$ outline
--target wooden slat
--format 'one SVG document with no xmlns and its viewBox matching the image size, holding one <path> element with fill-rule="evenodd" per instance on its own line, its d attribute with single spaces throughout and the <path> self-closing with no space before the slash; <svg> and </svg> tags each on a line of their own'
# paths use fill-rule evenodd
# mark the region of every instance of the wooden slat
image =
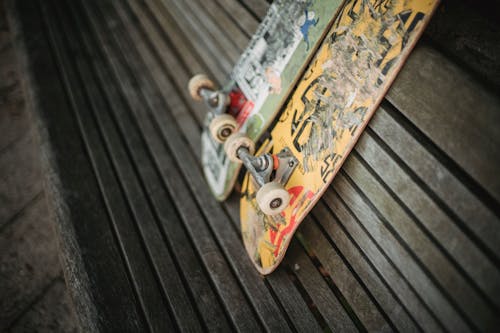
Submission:
<svg viewBox="0 0 500 333">
<path fill-rule="evenodd" d="M 369 125 L 375 135 L 383 139 L 384 144 L 397 155 L 397 159 L 404 163 L 414 174 L 411 178 L 419 177 L 418 186 L 424 191 L 435 195 L 452 212 L 448 214 L 453 216 L 456 224 L 466 229 L 469 237 L 474 233 L 474 242 L 481 247 L 487 247 L 492 253 L 491 257 L 497 262 L 500 256 L 499 229 L 499 217 L 484 204 L 479 197 L 463 184 L 457 176 L 419 142 L 417 137 L 404 126 L 407 125 L 397 112 L 385 105 L 378 110 Z M 442 244 L 446 247 L 450 244 Z M 398 194 L 402 191 L 397 190 Z"/>
<path fill-rule="evenodd" d="M 429 47 L 422 45 L 411 54 L 405 67 L 398 76 L 387 98 L 401 112 L 442 150 L 495 198 L 497 205 L 500 200 L 500 179 L 497 174 L 500 158 L 500 138 L 497 134 L 496 124 L 500 124 L 500 114 L 497 110 L 500 104 L 500 99 L 486 90 L 469 74 Z"/>
<path fill-rule="evenodd" d="M 292 281 L 283 268 L 277 270 L 272 276 L 266 277 L 266 281 L 268 282 L 276 296 L 279 300 L 295 329 L 299 332 L 321 331 L 322 329 L 309 308 L 312 305 L 307 304 L 294 285 Z"/>
<path fill-rule="evenodd" d="M 257 17 L 257 18 L 261 18 L 266 14 L 270 4 L 264 0 L 241 0 L 240 3 L 242 3 L 249 11 L 253 13 L 253 15 Z"/>
<path fill-rule="evenodd" d="M 220 4 L 214 1 L 208 1 L 198 0 L 197 2 L 202 6 L 204 11 L 205 11 L 211 15 L 211 19 L 216 24 L 223 28 L 225 34 L 230 37 L 232 41 L 240 52 L 247 47 L 248 41 L 248 37 L 238 26 L 226 13 Z"/>
<path fill-rule="evenodd" d="M 223 47 L 219 43 L 214 37 L 208 33 L 204 27 L 200 25 L 198 21 L 189 13 L 184 9 L 180 3 L 176 2 L 172 2 L 167 6 L 163 1 L 160 5 L 165 6 L 165 9 L 170 13 L 170 17 L 176 22 L 181 29 L 183 29 L 188 36 L 197 36 L 196 40 L 189 39 L 193 41 L 193 47 L 207 62 L 209 58 L 213 61 L 215 66 L 209 66 L 215 71 L 219 70 L 226 74 L 231 71 L 232 63 L 224 51 Z"/>
<path fill-rule="evenodd" d="M 307 218 L 301 228 L 297 237 L 303 241 L 309 250 L 309 255 L 315 257 L 322 266 L 322 274 L 325 275 L 334 282 L 336 287 L 343 296 L 367 331 L 388 332 L 393 330 L 371 299 L 369 295 L 353 276 L 353 272 L 351 272 L 337 252 L 328 241 L 311 218 Z"/>
<path fill-rule="evenodd" d="M 141 26 L 136 29 L 132 28 L 132 19 L 129 19 L 126 13 L 126 9 L 118 5 L 116 9 L 123 20 L 129 23 L 125 25 L 130 27 L 129 32 L 148 67 L 151 72 L 157 74 L 153 76 L 158 87 L 166 87 L 161 93 L 167 101 L 170 97 L 178 101 L 181 95 L 186 99 L 191 100 L 186 85 L 190 77 L 190 73 L 186 70 L 182 70 L 182 65 L 174 52 L 175 49 L 181 50 L 182 46 L 178 44 L 170 45 L 165 42 L 160 36 L 158 30 L 150 23 L 156 19 L 143 12 L 131 2 L 131 12 L 130 16 L 139 20 Z M 206 111 L 202 103 L 193 103 L 190 110 L 185 108 L 183 104 L 178 106 L 182 109 L 172 108 L 179 119 L 195 115 L 197 123 L 189 125 L 185 122 L 179 121 L 182 130 L 186 133 L 198 133 L 200 125 L 206 115 Z M 169 91 L 172 85 L 178 86 L 175 96 L 167 96 L 164 91 Z M 195 141 L 189 141 L 193 147 L 199 147 L 199 137 Z M 196 61 L 197 72 L 203 72 L 202 65 Z M 192 50 L 185 50 L 182 54 L 191 54 Z M 175 74 L 169 69 L 177 69 Z M 147 40 L 149 43 L 145 44 Z"/>
<path fill-rule="evenodd" d="M 386 279 L 377 272 L 378 267 L 384 269 L 388 266 L 375 262 L 371 262 L 367 256 L 363 254 L 363 249 L 358 246 L 353 238 L 358 234 L 362 235 L 356 228 L 356 223 L 345 209 L 345 207 L 341 207 L 337 200 L 333 199 L 337 206 L 331 207 L 342 222 L 350 226 L 352 237 L 346 230 L 340 221 L 332 213 L 322 200 L 313 210 L 313 215 L 321 227 L 323 231 L 334 243 L 337 248 L 339 253 L 345 258 L 354 274 L 358 277 L 366 288 L 376 304 L 383 310 L 380 311 L 388 317 L 388 321 L 394 325 L 397 330 L 404 332 L 410 332 L 420 331 L 422 328 L 418 322 L 408 313 L 417 305 L 408 305 L 409 311 L 401 301 L 396 293 L 405 289 L 397 287 L 405 281 L 391 281 L 389 277 L 393 276 L 389 268 L 384 271 Z M 375 256 L 377 251 L 369 245 L 365 247 L 369 251 L 373 251 Z M 336 271 L 333 270 L 329 272 L 334 276 Z M 357 237 L 363 242 L 363 236 Z M 403 293 L 402 297 L 411 293 Z M 395 287 L 393 292 L 392 288 L 393 284 Z"/>
<path fill-rule="evenodd" d="M 342 175 L 336 176 L 342 186 L 339 189 L 339 193 L 356 215 L 359 220 L 393 263 L 401 272 L 404 277 L 422 298 L 427 305 L 448 328 L 457 329 L 467 327 L 462 318 L 443 296 L 439 289 L 435 286 L 433 282 L 412 258 L 410 253 L 403 248 L 405 244 L 398 241 L 398 235 L 393 233 L 386 220 L 371 206 L 369 201 L 359 196 L 352 183 L 369 186 L 373 186 L 369 177 L 358 165 L 354 165 L 348 160 L 345 165 L 344 169 L 348 169 L 352 172 L 348 175 L 354 177 L 351 183 L 347 181 L 346 177 Z M 354 172 L 360 172 L 359 176 Z"/>
<path fill-rule="evenodd" d="M 475 325 L 492 322 L 495 316 L 483 300 L 479 297 L 447 259 L 424 233 L 415 222 L 392 197 L 390 193 L 384 191 L 383 186 L 377 182 L 361 164 L 358 159 L 354 162 L 355 154 L 352 159 L 346 163 L 345 168 L 347 174 L 365 195 L 367 200 L 373 207 L 374 212 L 383 216 L 381 219 L 395 239 L 390 239 L 391 244 L 385 244 L 384 248 L 389 252 L 403 256 L 397 259 L 402 271 L 407 271 L 407 277 L 417 287 L 424 298 L 431 297 L 428 302 L 436 302 L 435 312 L 438 312 L 438 303 L 447 303 L 454 299 L 464 311 L 469 312 L 469 316 L 479 321 Z M 427 292 L 432 284 L 436 289 L 431 293 Z M 409 247 L 405 252 L 400 246 Z M 448 313 L 446 317 L 451 314 L 451 307 Z M 412 261 L 409 256 L 414 257 Z M 439 310 L 443 309 L 441 304 Z"/>
<path fill-rule="evenodd" d="M 500 280 L 500 272 L 468 238 L 438 206 L 419 187 L 418 183 L 414 182 L 380 146 L 376 143 L 375 138 L 371 136 L 371 132 L 367 132 L 360 141 L 356 149 L 363 161 L 375 170 L 380 170 L 376 173 L 381 179 L 397 197 L 398 202 L 394 206 L 402 205 L 400 213 L 407 216 L 384 214 L 387 218 L 398 220 L 403 223 L 416 224 L 426 235 L 433 242 L 438 244 L 438 250 L 453 257 L 452 262 L 455 262 L 469 274 L 471 280 L 475 281 L 492 302 L 498 302 L 498 285 L 494 282 Z M 452 269 L 449 264 L 444 262 L 438 265 L 438 261 L 447 261 L 450 259 L 438 257 L 442 254 L 432 255 L 433 264 L 438 266 L 440 270 L 445 268 Z M 408 233 L 411 238 L 418 238 L 419 231 L 412 230 Z M 445 285 L 454 285 L 455 288 L 464 282 L 455 281 L 454 283 L 444 282 Z M 432 249 L 435 245 L 424 245 L 423 241 L 418 245 Z M 472 303 L 467 295 L 465 303 Z M 410 210 L 405 213 L 401 212 L 406 208 Z M 464 285 L 464 289 L 458 288 L 463 291 L 467 289 Z M 408 220 L 413 218 L 414 222 Z M 460 244 L 459 248 L 455 244 Z M 419 251 L 415 249 L 418 255 Z"/>
<path fill-rule="evenodd" d="M 236 47 L 236 45 L 229 36 L 225 33 L 225 29 L 217 24 L 207 13 L 200 9 L 203 9 L 195 2 L 189 1 L 185 2 L 179 2 L 185 15 L 193 14 L 189 17 L 194 20 L 201 29 L 208 32 L 215 42 L 216 41 L 220 45 L 219 56 L 226 54 L 232 68 L 239 58 L 241 53 Z"/>
<path fill-rule="evenodd" d="M 59 47 L 71 47 L 73 54 L 72 59 L 68 58 L 67 50 L 60 49 L 59 54 L 61 63 L 67 77 L 67 88 L 74 97 L 74 108 L 80 124 L 80 130 L 84 136 L 101 188 L 116 234 L 134 284 L 138 291 L 138 297 L 151 329 L 171 329 L 175 327 L 161 293 L 161 288 L 156 280 L 155 273 L 148 263 L 148 257 L 141 245 L 142 234 L 135 231 L 137 227 L 133 215 L 129 215 L 127 206 L 135 204 L 126 197 L 127 185 L 123 183 L 119 174 L 132 171 L 116 170 L 119 163 L 126 167 L 126 153 L 119 149 L 120 145 L 113 142 L 119 139 L 115 130 L 108 130 L 103 139 L 101 126 L 98 122 L 103 120 L 94 118 L 96 113 L 100 110 L 106 110 L 106 102 L 96 88 L 99 84 L 93 80 L 93 71 L 83 56 L 82 48 L 87 40 L 80 40 L 75 31 L 85 29 L 79 19 L 71 20 L 68 11 L 65 16 L 58 12 L 61 27 L 54 31 L 63 31 L 69 34 L 70 38 L 55 41 Z M 54 11 L 62 8 L 58 6 L 46 10 L 52 13 L 51 17 L 55 19 Z M 99 111 L 100 116 L 108 118 L 107 122 L 111 122 L 108 114 Z M 108 148 L 114 145 L 111 156 L 107 156 Z M 166 319 L 159 323 L 155 320 L 159 316 Z M 65 38 L 58 36 L 54 34 L 54 38 Z M 131 182 L 134 177 L 127 177 Z M 118 174 L 112 174 L 115 169 Z M 91 55 L 92 49 L 87 50 Z M 71 23 L 78 24 L 73 27 Z"/>
<path fill-rule="evenodd" d="M 169 195 L 163 191 L 161 187 L 156 186 L 155 190 L 150 192 L 150 196 L 161 223 L 177 257 L 183 257 L 178 262 L 184 272 L 189 272 L 191 273 L 185 274 L 186 278 L 198 300 L 198 304 L 200 313 L 204 318 L 207 327 L 215 329 L 224 329 L 225 322 L 222 319 L 224 316 L 216 305 L 217 301 L 214 294 L 211 289 L 206 287 L 209 283 L 206 278 L 199 274 L 199 266 L 201 263 L 197 257 L 193 255 L 187 235 L 184 234 L 181 223 L 178 219 L 174 206 L 165 199 Z M 133 37 L 133 43 L 138 47 L 138 51 L 144 51 L 148 49 L 142 47 L 141 38 L 138 38 L 137 32 L 133 27 L 132 23 L 128 21 L 126 14 L 121 6 L 114 6 L 123 21 L 128 33 Z M 172 84 L 165 80 L 164 75 L 158 75 L 154 78 L 161 77 L 160 83 L 169 83 L 162 85 L 162 90 L 165 94 L 172 97 L 171 90 L 167 88 Z M 141 52 L 142 58 L 154 61 L 149 52 Z M 148 67 L 149 71 L 154 72 L 158 72 L 158 67 Z"/>
<path fill-rule="evenodd" d="M 181 170 L 189 185 L 193 192 L 195 198 L 203 209 L 205 215 L 221 245 L 223 250 L 234 269 L 238 272 L 239 278 L 244 288 L 251 288 L 251 292 L 252 296 L 251 300 L 257 308 L 257 312 L 264 317 L 265 324 L 270 327 L 283 328 L 284 322 L 279 320 L 281 316 L 276 306 L 268 294 L 265 293 L 265 287 L 254 270 L 248 264 L 245 253 L 240 244 L 235 242 L 238 238 L 234 232 L 227 234 L 228 229 L 223 226 L 228 224 L 226 216 L 222 215 L 215 200 L 211 198 L 207 188 L 203 185 L 204 181 L 200 170 L 196 168 L 192 169 L 181 168 Z M 154 100 L 147 99 L 145 102 L 159 104 L 155 106 L 151 105 L 150 109 L 157 113 L 158 122 L 161 127 L 167 143 L 176 159 L 187 165 L 196 165 L 196 161 L 191 154 L 184 150 L 185 144 L 175 124 L 175 120 L 171 118 L 172 116 L 165 112 L 165 105 L 157 98 L 157 94 L 150 92 L 144 91 L 145 94 Z M 183 202 L 180 210 L 182 214 L 188 214 L 197 210 L 184 205 L 189 204 L 193 205 L 192 198 Z M 149 86 L 150 80 L 142 77 L 138 77 L 141 82 L 141 86 L 143 89 Z M 162 172 L 164 177 L 168 176 L 171 177 L 173 170 L 166 169 L 162 166 Z M 172 188 L 172 195 L 178 198 L 179 194 Z M 167 155 L 155 155 L 163 158 Z M 261 293 L 260 297 L 254 296 Z M 177 175 L 176 180 L 180 179 Z M 180 203 L 176 204 L 179 208 Z M 165 116 L 167 119 L 162 120 Z"/>
<path fill-rule="evenodd" d="M 19 45 L 24 52 L 33 56 L 22 60 L 27 82 L 33 85 L 48 80 L 51 84 L 38 86 L 37 90 L 29 90 L 30 103 L 35 106 L 35 110 L 40 111 L 46 127 L 42 129 L 42 147 L 49 164 L 47 176 L 50 178 L 48 192 L 53 200 L 61 205 L 51 206 L 57 213 L 58 231 L 62 241 L 61 245 L 63 262 L 69 284 L 80 297 L 74 302 L 82 322 L 82 329 L 88 331 L 105 330 L 112 326 L 117 329 L 134 331 L 146 328 L 143 319 L 138 311 L 130 283 L 117 247 L 111 241 L 113 237 L 104 205 L 99 194 L 99 189 L 87 156 L 78 152 L 85 151 L 82 139 L 79 135 L 73 136 L 79 131 L 72 112 L 60 112 L 60 110 L 71 110 L 71 105 L 60 80 L 55 62 L 51 54 L 39 50 L 50 50 L 44 24 L 41 19 L 43 16 L 35 2 L 15 2 L 16 33 L 27 31 Z M 111 301 L 120 306 L 114 307 L 103 306 L 103 300 Z M 79 192 L 79 196 L 71 195 L 62 195 Z M 92 281 L 88 277 L 88 272 L 92 272 Z M 58 126 L 52 126 L 57 118 Z M 126 313 L 122 311 L 123 307 L 128 308 Z M 81 197 L 87 198 L 79 203 Z M 105 258 L 101 258 L 102 253 L 106 254 Z M 75 140 L 66 140 L 70 137 Z"/>
<path fill-rule="evenodd" d="M 101 69 L 109 67 L 102 63 L 97 63 L 95 67 L 107 93 L 107 97 L 115 112 L 110 119 L 106 119 L 104 112 L 98 111 L 95 116 L 101 127 L 105 137 L 113 132 L 113 127 L 118 125 L 120 138 L 106 138 L 109 142 L 108 148 L 114 161 L 115 169 L 120 178 L 120 182 L 132 211 L 133 216 L 136 221 L 142 238 L 146 246 L 147 253 L 154 266 L 155 272 L 159 277 L 160 282 L 179 329 L 200 330 L 200 324 L 196 319 L 195 311 L 189 301 L 188 292 L 184 290 L 182 279 L 172 267 L 177 267 L 176 261 L 161 235 L 161 233 L 155 220 L 155 212 L 151 210 L 145 193 L 155 192 L 155 187 L 151 188 L 147 183 L 159 184 L 158 179 L 155 179 L 155 170 L 150 166 L 151 162 L 145 153 L 140 135 L 132 120 L 122 110 L 131 109 L 132 105 L 120 104 L 120 97 L 108 87 L 114 84 L 104 81 L 112 74 L 107 72 L 99 73 Z M 131 161 L 125 157 L 125 151 L 121 152 L 121 138 L 125 138 L 126 147 L 132 154 Z M 105 31 L 105 27 L 99 26 L 97 22 L 92 22 L 95 26 L 93 32 L 100 31 Z M 91 11 L 88 16 L 98 18 L 99 14 Z M 109 44 L 110 40 L 100 40 L 102 45 Z M 107 54 L 107 59 L 113 61 L 113 55 Z M 138 178 L 137 172 L 144 176 Z M 89 51 L 97 47 L 90 46 Z M 105 110 L 102 106 L 96 110 Z M 81 31 L 85 31 L 83 27 L 79 27 Z"/>
<path fill-rule="evenodd" d="M 295 241 L 292 241 L 289 247 L 290 255 L 285 258 L 286 264 L 294 268 L 293 272 L 304 287 L 320 313 L 323 317 L 328 326 L 332 331 L 355 332 L 363 326 L 357 328 L 355 323 L 342 305 L 340 300 L 335 296 L 330 288 L 324 280 L 307 255 L 298 251 L 299 244 Z"/>
<path fill-rule="evenodd" d="M 355 191 L 345 179 L 344 175 L 338 175 L 334 183 L 334 187 L 339 190 L 340 195 L 331 191 L 326 192 L 324 197 L 325 201 L 335 214 L 339 216 L 339 220 L 353 239 L 386 282 L 415 319 L 425 330 L 432 331 L 442 331 L 443 329 L 440 323 L 428 307 L 416 293 L 414 289 L 403 276 L 398 265 L 392 261 L 385 252 L 384 242 L 379 242 L 380 233 L 378 229 L 382 229 L 379 221 L 372 216 L 364 221 L 363 216 L 364 210 L 370 211 L 366 206 L 359 208 L 352 204 L 359 200 Z M 365 225 L 366 221 L 370 221 L 369 225 Z M 372 229 L 368 228 L 370 225 L 374 225 Z"/>
<path fill-rule="evenodd" d="M 200 64 L 204 54 L 196 52 L 196 49 L 192 48 L 187 36 L 172 19 L 165 7 L 160 5 L 159 1 L 132 1 L 128 4 L 136 14 L 135 20 L 141 21 L 143 28 L 146 32 L 146 35 L 153 41 L 153 45 L 157 48 L 160 56 L 164 58 L 162 51 L 163 44 L 171 44 L 175 46 L 173 51 L 178 50 L 169 57 L 173 59 L 164 59 L 166 60 L 177 61 L 188 69 L 194 73 L 198 73 L 203 70 Z M 178 67 L 174 63 L 167 67 Z M 158 37 L 151 36 L 151 34 L 156 34 Z M 212 69 L 216 72 L 216 66 Z M 208 62 L 213 59 L 207 58 Z M 143 19 L 147 16 L 148 20 Z"/>
<path fill-rule="evenodd" d="M 238 24 L 245 33 L 249 36 L 253 35 L 253 34 L 257 29 L 259 22 L 256 18 L 251 15 L 241 4 L 236 1 L 232 0 L 216 0 L 225 10 L 233 20 L 237 24 Z"/>
</svg>

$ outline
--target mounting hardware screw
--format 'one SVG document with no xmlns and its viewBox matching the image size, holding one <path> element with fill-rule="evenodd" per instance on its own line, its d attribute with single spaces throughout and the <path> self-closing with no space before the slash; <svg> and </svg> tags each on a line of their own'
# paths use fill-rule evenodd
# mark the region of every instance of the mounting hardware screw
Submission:
<svg viewBox="0 0 500 333">
<path fill-rule="evenodd" d="M 225 138 L 229 137 L 229 136 L 232 132 L 233 131 L 229 128 L 224 128 L 223 130 L 222 128 L 220 135 L 221 133 L 221 137 Z"/>
<path fill-rule="evenodd" d="M 270 204 L 270 207 L 273 209 L 275 209 L 281 206 L 283 202 L 281 198 L 277 198 L 273 200 L 272 200 Z"/>
</svg>

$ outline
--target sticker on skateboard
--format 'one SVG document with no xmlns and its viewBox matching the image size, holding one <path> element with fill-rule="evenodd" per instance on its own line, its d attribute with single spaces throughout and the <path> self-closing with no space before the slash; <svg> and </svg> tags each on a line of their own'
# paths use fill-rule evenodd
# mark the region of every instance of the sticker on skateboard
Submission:
<svg viewBox="0 0 500 333">
<path fill-rule="evenodd" d="M 360 136 L 424 29 L 439 0 L 351 0 L 344 3 L 331 29 L 289 99 L 283 111 L 269 132 L 270 136 L 261 146 L 256 157 L 250 157 L 240 152 L 248 169 L 254 169 L 245 175 L 240 204 L 241 230 L 246 249 L 256 268 L 263 274 L 271 273 L 280 263 L 297 228 L 328 187 Z M 274 165 L 264 164 L 265 156 Z"/>
</svg>

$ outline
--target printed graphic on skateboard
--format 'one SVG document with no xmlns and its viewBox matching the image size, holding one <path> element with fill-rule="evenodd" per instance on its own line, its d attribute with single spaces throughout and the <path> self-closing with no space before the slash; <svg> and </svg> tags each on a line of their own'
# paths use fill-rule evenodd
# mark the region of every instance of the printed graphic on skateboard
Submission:
<svg viewBox="0 0 500 333">
<path fill-rule="evenodd" d="M 273 3 L 263 21 L 231 73 L 231 80 L 222 90 L 216 90 L 214 85 L 206 76 L 200 75 L 196 76 L 190 81 L 189 88 L 194 98 L 204 101 L 212 111 L 207 116 L 202 137 L 202 162 L 207 182 L 217 200 L 223 200 L 231 193 L 241 165 L 228 159 L 224 150 L 224 142 L 228 136 L 236 132 L 244 133 L 248 138 L 248 144 L 255 142 L 266 129 L 277 113 L 319 44 L 331 25 L 342 0 L 311 0 L 303 1 L 281 0 Z"/>
<path fill-rule="evenodd" d="M 439 0 L 351 0 L 344 3 L 328 34 L 286 104 L 282 113 L 270 130 L 270 136 L 261 146 L 255 158 L 244 149 L 235 149 L 247 168 L 243 184 L 240 211 L 242 235 L 247 252 L 261 274 L 267 274 L 273 271 L 283 258 L 296 229 L 330 184 L 366 126 L 424 29 L 437 5 Z"/>
</svg>

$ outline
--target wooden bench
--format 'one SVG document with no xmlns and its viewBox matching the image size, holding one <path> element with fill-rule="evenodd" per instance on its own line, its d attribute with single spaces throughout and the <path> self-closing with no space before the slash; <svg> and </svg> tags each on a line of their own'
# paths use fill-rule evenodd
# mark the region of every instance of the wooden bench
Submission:
<svg viewBox="0 0 500 333">
<path fill-rule="evenodd" d="M 95 1 L 18 0 L 9 9 L 16 29 L 32 106 L 39 122 L 46 165 L 46 184 L 52 197 L 64 270 L 83 331 L 201 331 L 205 330 L 274 331 L 491 331 L 499 327 L 500 289 L 500 134 L 499 65 L 498 28 L 493 19 L 467 2 L 447 1 L 440 8 L 337 178 L 297 233 L 283 264 L 276 272 L 263 278 L 256 272 L 246 254 L 239 233 L 239 209 L 237 193 L 222 205 L 214 200 L 206 186 L 200 166 L 200 135 L 205 109 L 190 100 L 186 84 L 194 73 L 206 73 L 222 84 L 269 6 L 264 0 L 164 1 L 159 0 Z"/>
</svg>

